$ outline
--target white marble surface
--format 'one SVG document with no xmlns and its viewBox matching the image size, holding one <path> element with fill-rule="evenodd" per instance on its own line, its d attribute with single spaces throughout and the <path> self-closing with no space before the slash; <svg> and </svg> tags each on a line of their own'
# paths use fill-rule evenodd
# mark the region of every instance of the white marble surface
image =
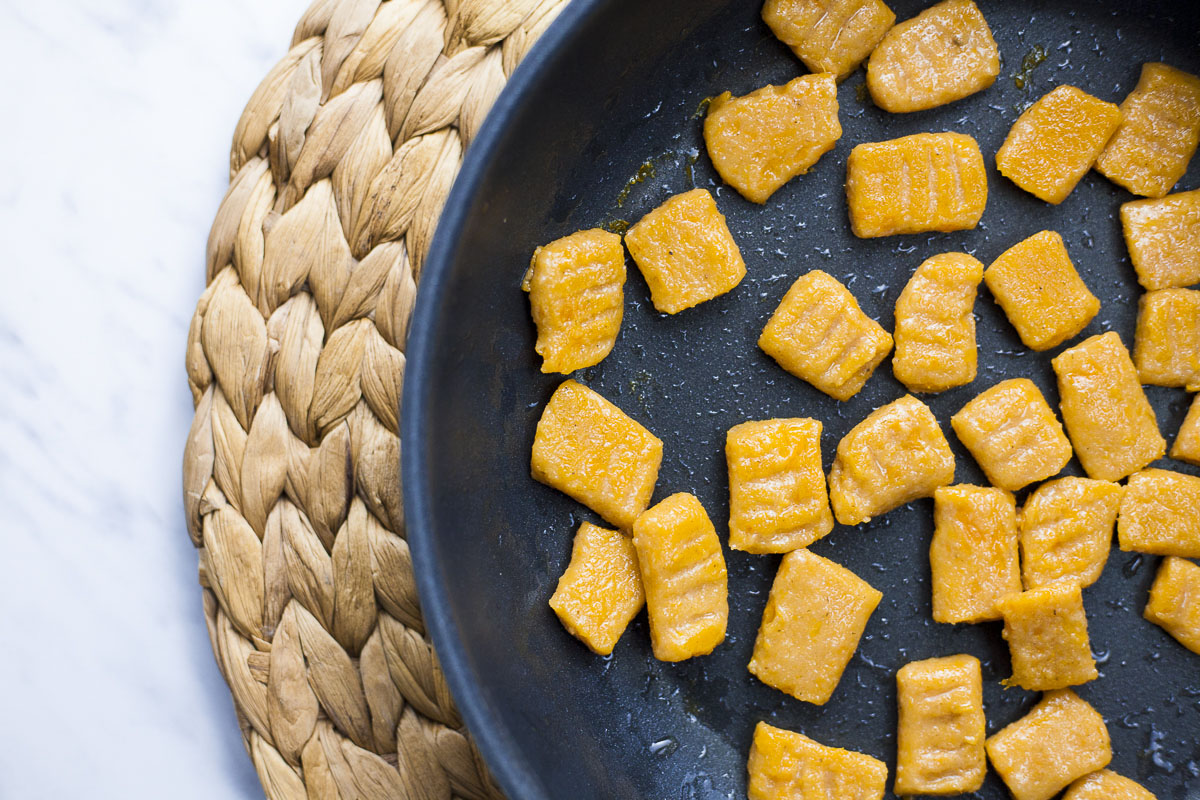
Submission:
<svg viewBox="0 0 1200 800">
<path fill-rule="evenodd" d="M 238 734 L 229 695 L 214 663 L 202 620 L 194 552 L 184 530 L 179 487 L 181 453 L 192 412 L 182 364 L 187 325 L 203 283 L 203 256 L 208 227 L 227 183 L 229 139 L 243 104 L 264 73 L 285 51 L 305 0 L 0 0 L 0 70 L 6 86 L 0 121 L 0 233 L 4 248 L 0 297 L 0 658 L 0 798 L 262 798 Z"/>
</svg>

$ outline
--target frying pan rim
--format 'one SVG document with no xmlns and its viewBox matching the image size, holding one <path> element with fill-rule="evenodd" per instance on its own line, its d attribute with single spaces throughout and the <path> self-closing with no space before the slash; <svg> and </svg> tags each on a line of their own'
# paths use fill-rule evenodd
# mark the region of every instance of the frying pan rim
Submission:
<svg viewBox="0 0 1200 800">
<path fill-rule="evenodd" d="M 406 376 L 401 403 L 401 477 L 406 525 L 423 617 L 445 677 L 458 708 L 497 784 L 511 800 L 553 800 L 543 781 L 532 771 L 503 717 L 487 702 L 483 686 L 474 679 L 467 645 L 451 615 L 449 583 L 443 567 L 436 556 L 431 473 L 424 468 L 432 443 L 426 433 L 427 421 L 438 403 L 429 381 L 438 340 L 431 334 L 434 322 L 443 315 L 450 269 L 462 250 L 461 238 L 474 210 L 474 201 L 514 120 L 535 100 L 547 67 L 562 58 L 591 27 L 597 16 L 610 4 L 609 0 L 573 0 L 543 35 L 510 78 L 465 155 L 462 167 L 446 202 L 424 266 L 409 329 Z"/>
<path fill-rule="evenodd" d="M 427 445 L 423 424 L 436 400 L 431 394 L 428 375 L 437 340 L 429 333 L 447 294 L 444 290 L 474 198 L 512 120 L 531 100 L 548 65 L 560 57 L 587 28 L 609 0 L 572 0 L 526 55 L 495 102 L 466 153 L 458 175 L 442 211 L 419 282 L 406 349 L 406 374 L 401 401 L 401 444 L 400 473 L 407 533 L 424 621 L 455 703 L 492 775 L 507 797 L 522 800 L 553 800 L 541 782 L 526 764 L 504 723 L 486 701 L 480 686 L 472 679 L 465 644 L 450 615 L 447 581 L 436 559 L 431 514 L 431 482 L 422 462 Z"/>
</svg>

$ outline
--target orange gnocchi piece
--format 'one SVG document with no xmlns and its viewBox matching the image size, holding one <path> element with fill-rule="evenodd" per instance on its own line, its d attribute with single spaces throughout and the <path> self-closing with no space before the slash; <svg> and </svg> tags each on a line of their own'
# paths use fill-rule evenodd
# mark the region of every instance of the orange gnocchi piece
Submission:
<svg viewBox="0 0 1200 800">
<path fill-rule="evenodd" d="M 634 546 L 630 538 L 619 532 L 602 528 L 584 521 L 575 536 L 570 563 L 561 577 L 549 604 L 568 631 L 600 656 L 610 654 L 626 627 L 644 604 L 644 594 Z"/>
<path fill-rule="evenodd" d="M 996 155 L 997 170 L 1020 188 L 1049 203 L 1059 204 L 1066 198 L 1092 166 L 1119 124 L 1122 115 L 1117 105 L 1103 101 L 1073 86 L 1061 85 L 1042 97 L 1020 115 Z"/>
<path fill-rule="evenodd" d="M 932 495 L 937 488 L 952 483 L 956 461 L 946 439 L 929 407 L 909 394 L 874 411 L 847 433 L 839 443 L 829 477 L 830 498 L 836 520 L 845 526 L 858 524 L 918 498 Z"/>
<path fill-rule="evenodd" d="M 832 72 L 840 82 L 864 61 L 895 22 L 895 15 L 882 0 L 765 0 L 761 15 L 777 38 L 789 46 L 811 72 Z"/>
<path fill-rule="evenodd" d="M 1144 614 L 1146 619 L 1160 626 L 1191 651 L 1200 654 L 1200 566 L 1190 561 L 1176 557 L 1168 557 L 1163 560 L 1150 591 L 1149 598 Z"/>
<path fill-rule="evenodd" d="M 814 419 L 799 418 L 746 422 L 728 430 L 726 445 L 730 492 L 729 541 L 732 549 L 755 553 L 781 553 L 808 546 L 830 532 L 834 524 L 829 503 L 821 457 L 820 438 L 823 423 Z"/>
<path fill-rule="evenodd" d="M 982 468 L 992 484 L 1010 491 L 1016 491 L 1029 484 L 1056 475 L 1068 463 L 1072 455 L 1072 448 L 1057 418 L 1037 386 L 1025 377 L 1001 382 L 978 395 L 951 417 L 951 424 L 956 434 Z"/>
<path fill-rule="evenodd" d="M 797 278 L 766 325 L 758 341 L 759 347 L 779 363 L 784 369 L 838 400 L 847 400 L 860 390 L 892 348 L 893 338 L 876 322 L 863 313 L 856 300 L 846 287 L 825 272 L 815 270 Z"/>
<path fill-rule="evenodd" d="M 653 653 L 658 660 L 674 662 L 709 653 L 725 639 L 728 614 L 727 568 L 715 529 L 700 501 L 690 494 L 678 493 L 668 497 L 642 514 L 633 525 L 633 536 L 645 594 Z"/>
<path fill-rule="evenodd" d="M 1083 282 L 1070 259 L 1061 236 L 1054 231 L 1042 231 L 1009 248 L 988 267 L 984 274 L 985 282 L 1026 346 L 1039 351 L 1052 348 L 1080 333 L 1100 310 L 1100 301 Z"/>
<path fill-rule="evenodd" d="M 1077 779 L 1107 766 L 1112 759 L 1111 740 L 1103 718 L 1095 709 L 1069 689 L 1048 692 L 1028 714 L 988 738 L 986 745 L 989 758 L 1015 800 L 1048 800 Z"/>
<path fill-rule="evenodd" d="M 1185 387 L 1190 391 L 1200 391 L 1200 290 L 1175 288 L 1147 292 L 1140 298 L 1133 357 L 1141 382 L 1153 385 L 1173 387 Z"/>
<path fill-rule="evenodd" d="M 1041 485 L 1028 496 L 1019 516 L 1019 524 L 1023 583 L 1026 589 L 1040 588 L 1061 581 L 1077 583 L 1082 587 L 1091 586 L 1100 576 L 1109 554 L 1123 488 L 1116 483 L 1075 477 L 1065 477 Z"/>
<path fill-rule="evenodd" d="M 1160 198 L 1132 201 L 1121 205 L 1120 214 L 1125 241 L 1140 284 L 1148 290 L 1184 287 L 1200 283 L 1200 189 L 1171 195 Z"/>
<path fill-rule="evenodd" d="M 886 789 L 887 767 L 882 761 L 861 753 L 823 745 L 799 733 L 777 728 L 760 721 L 756 726 L 748 760 L 748 783 L 747 792 L 749 800 L 881 800 Z"/>
<path fill-rule="evenodd" d="M 1158 429 L 1156 417 L 1147 399 L 1130 355 L 1116 332 L 1110 332 L 1089 338 L 1056 356 L 1051 362 L 1057 376 L 1061 410 L 1068 434 L 1081 464 L 1090 477 L 1102 480 L 1120 480 L 1165 454 L 1166 444 Z"/>
<path fill-rule="evenodd" d="M 620 328 L 623 314 L 623 288 L 626 276 L 624 253 L 620 236 L 603 230 L 593 229 L 577 232 L 536 249 L 523 287 L 529 294 L 532 315 L 538 334 L 535 351 L 543 357 L 542 372 L 568 373 L 597 364 L 611 352 Z"/>
<path fill-rule="evenodd" d="M 851 151 L 847 163 L 846 191 L 851 226 L 856 237 L 865 238 L 936 231 L 945 232 L 974 228 L 982 217 L 987 201 L 987 181 L 982 155 L 975 140 L 966 134 L 949 132 L 916 134 L 884 142 L 859 144 Z"/>
<path fill-rule="evenodd" d="M 986 21 L 973 0 L 943 0 L 910 19 L 896 25 L 886 34 L 872 53 L 867 68 L 867 85 L 873 100 L 880 108 L 893 113 L 911 112 L 932 108 L 961 99 L 991 86 L 999 73 L 999 52 Z"/>
<path fill-rule="evenodd" d="M 932 617 L 938 623 L 973 623 L 1001 619 L 995 604 L 1005 596 L 1021 591 L 1021 585 L 1015 500 L 1010 493 L 1000 489 L 967 485 L 957 485 L 938 488 L 934 494 L 934 532 L 929 551 L 932 582 Z"/>
<path fill-rule="evenodd" d="M 838 684 L 846 666 L 856 650 L 868 620 L 882 598 L 882 594 L 852 572 L 805 549 L 791 551 L 783 557 L 773 583 L 749 664 L 748 670 L 766 684 L 805 702 L 822 705 L 828 701 Z"/>
<path fill-rule="evenodd" d="M 765 203 L 774 192 L 794 177 L 804 174 L 827 152 L 834 147 L 842 132 L 838 117 L 837 86 L 832 73 L 800 76 L 783 86 L 767 86 L 738 98 L 726 92 L 711 100 L 704 124 L 704 137 L 707 151 L 720 177 L 747 199 L 757 203 Z"/>
<path fill-rule="evenodd" d="M 1124 491 L 1118 519 L 1118 541 L 1120 549 L 1158 555 L 1200 558 L 1200 477 L 1162 469 L 1144 469 L 1130 476 Z"/>
<path fill-rule="evenodd" d="M 1190 407 L 1187 415 L 1175 439 L 1170 452 L 1171 458 L 1200 466 L 1200 395 L 1196 395 Z"/>
<path fill-rule="evenodd" d="M 986 774 L 985 725 L 980 661 L 971 655 L 955 655 L 908 663 L 897 672 L 898 702 L 897 763 L 894 790 L 897 795 L 939 795 L 975 792 L 981 787 Z"/>
<path fill-rule="evenodd" d="M 1016 685 L 1031 691 L 1046 691 L 1065 688 L 1094 680 L 1099 676 L 1091 651 L 1085 610 L 1083 605 L 1081 587 L 1076 583 L 1061 582 L 1007 596 L 996 605 L 1004 620 L 1003 638 L 1008 642 L 1011 656 L 1013 676 L 1003 682 L 1008 686 Z"/>
<path fill-rule="evenodd" d="M 596 392 L 568 379 L 553 394 L 537 425 L 531 459 L 532 476 L 589 507 L 610 523 L 627 530 L 649 504 L 662 460 L 663 442 Z"/>
<path fill-rule="evenodd" d="M 660 312 L 674 314 L 729 292 L 741 282 L 746 272 L 743 258 L 710 192 L 697 188 L 670 198 L 646 215 L 627 231 L 625 242 L 649 288 L 654 306 Z"/>
<path fill-rule="evenodd" d="M 979 261 L 965 253 L 946 253 L 930 257 L 918 267 L 900 295 L 895 306 L 895 353 L 892 364 L 894 376 L 912 392 L 939 392 L 971 382 L 976 377 L 977 353 L 973 308 L 984 269 Z"/>
<path fill-rule="evenodd" d="M 1167 194 L 1184 174 L 1200 140 L 1200 78 L 1162 63 L 1145 63 L 1142 68 L 1138 84 L 1121 105 L 1122 121 L 1096 162 L 1096 169 L 1110 180 L 1136 194 L 1149 197 L 1161 197 Z"/>
<path fill-rule="evenodd" d="M 1092 773 L 1074 782 L 1063 796 L 1062 800 L 1157 800 L 1156 796 L 1132 780 L 1106 769 Z"/>
</svg>

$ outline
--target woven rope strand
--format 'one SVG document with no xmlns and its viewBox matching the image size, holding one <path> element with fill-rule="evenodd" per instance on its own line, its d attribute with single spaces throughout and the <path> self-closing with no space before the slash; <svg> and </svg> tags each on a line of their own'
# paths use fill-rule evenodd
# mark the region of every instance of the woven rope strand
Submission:
<svg viewBox="0 0 1200 800">
<path fill-rule="evenodd" d="M 244 741 L 268 797 L 292 800 L 387 798 L 488 800 L 500 796 L 458 714 L 421 621 L 398 481 L 398 410 L 405 369 L 405 342 L 421 266 L 462 155 L 513 69 L 566 3 L 557 0 L 315 0 L 298 23 L 290 50 L 257 87 L 234 131 L 229 189 L 214 219 L 206 256 L 207 284 L 190 325 L 185 362 L 196 411 L 184 451 L 183 486 L 187 531 L 197 549 L 205 617 L 216 661 L 230 687 Z"/>
</svg>

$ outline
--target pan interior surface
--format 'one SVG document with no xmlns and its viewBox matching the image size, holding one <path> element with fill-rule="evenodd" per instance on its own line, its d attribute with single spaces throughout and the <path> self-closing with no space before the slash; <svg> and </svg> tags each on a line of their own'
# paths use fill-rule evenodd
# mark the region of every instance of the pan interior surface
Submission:
<svg viewBox="0 0 1200 800">
<path fill-rule="evenodd" d="M 885 594 L 832 699 L 822 708 L 797 701 L 757 681 L 746 668 L 779 557 L 726 551 L 730 596 L 729 638 L 711 655 L 672 665 L 653 659 L 644 612 L 631 624 L 610 658 L 597 657 L 566 633 L 548 606 L 580 521 L 600 518 L 529 476 L 530 445 L 541 409 L 564 376 L 542 375 L 522 279 L 534 247 L 580 229 L 631 224 L 671 195 L 697 186 L 712 190 L 747 263 L 748 275 L 733 292 L 671 317 L 654 312 L 646 285 L 630 260 L 622 331 L 608 359 L 571 377 L 595 389 L 664 440 L 666 449 L 654 501 L 683 490 L 699 496 L 725 543 L 728 508 L 724 432 L 740 422 L 778 417 L 819 418 L 826 471 L 841 437 L 872 410 L 905 394 L 886 360 L 860 394 L 840 404 L 783 371 L 755 345 L 759 332 L 793 280 L 814 268 L 846 283 L 868 315 L 892 331 L 895 299 L 918 264 L 936 253 L 962 250 L 988 264 L 1011 245 L 1043 229 L 1057 231 L 1102 309 L 1081 336 L 1045 354 L 1027 350 L 985 287 L 976 303 L 980 370 L 973 384 L 922 398 L 932 407 L 957 457 L 956 483 L 988 483 L 949 429 L 949 417 L 978 393 L 1006 378 L 1030 377 L 1057 408 L 1051 356 L 1086 336 L 1114 329 L 1131 347 L 1140 292 L 1122 239 L 1117 207 L 1133 197 L 1092 171 L 1060 206 L 1049 206 L 998 175 L 993 156 L 1022 109 L 1059 84 L 1070 84 L 1118 104 L 1136 83 L 1142 62 L 1160 61 L 1200 74 L 1200 5 L 1189 3 L 979 1 L 1003 56 L 995 86 L 951 105 L 908 115 L 887 114 L 870 103 L 861 68 L 838 87 L 843 138 L 807 175 L 794 179 L 759 207 L 721 183 L 705 153 L 701 130 L 706 97 L 785 82 L 806 71 L 759 19 L 760 2 L 576 0 L 517 73 L 470 152 L 425 267 L 410 342 L 403 425 L 405 505 L 422 603 L 449 684 L 499 783 L 513 800 L 745 797 L 745 758 L 758 720 L 883 759 L 895 775 L 896 670 L 911 660 L 967 652 L 982 660 L 989 735 L 1025 713 L 1039 695 L 999 684 L 1012 673 L 999 624 L 944 626 L 931 621 L 929 554 L 933 501 L 923 499 L 858 527 L 839 526 L 811 549 L 857 573 Z M 1120 552 L 1114 547 L 1101 579 L 1083 593 L 1101 678 L 1076 690 L 1106 718 L 1113 741 L 1113 769 L 1142 783 L 1163 800 L 1193 798 L 1200 783 L 1200 671 L 1196 657 L 1140 616 L 1159 558 Z M 859 240 L 849 230 L 843 187 L 847 154 L 858 143 L 950 129 L 975 136 L 988 164 L 989 200 L 981 225 L 968 232 Z M 1146 387 L 1163 434 L 1171 441 L 1191 401 L 1183 391 Z M 977 798 L 1009 797 L 994 772 Z M 895 0 L 897 19 L 910 18 L 928 3 Z M 1200 158 L 1175 189 L 1200 188 Z M 1157 465 L 1197 475 L 1198 469 L 1165 459 Z M 1083 475 L 1075 459 L 1062 474 Z"/>
</svg>

